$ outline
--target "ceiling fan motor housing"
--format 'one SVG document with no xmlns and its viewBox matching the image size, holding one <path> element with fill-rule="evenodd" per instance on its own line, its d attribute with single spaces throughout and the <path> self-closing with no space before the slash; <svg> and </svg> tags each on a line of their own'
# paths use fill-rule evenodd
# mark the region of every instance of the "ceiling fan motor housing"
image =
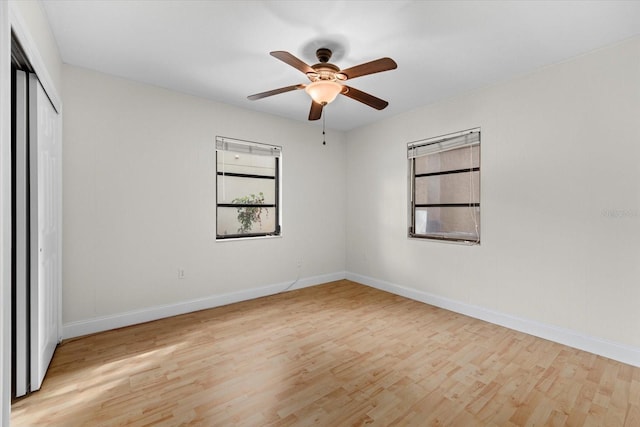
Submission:
<svg viewBox="0 0 640 427">
<path fill-rule="evenodd" d="M 306 74 L 310 81 L 314 82 L 319 81 L 335 81 L 339 80 L 341 81 L 346 80 L 346 76 L 340 73 L 340 68 L 335 65 L 328 62 L 332 54 L 331 50 L 326 48 L 321 48 L 316 51 L 317 58 L 320 62 L 312 66 L 313 72 L 307 72 Z"/>
<path fill-rule="evenodd" d="M 307 77 L 313 82 L 315 81 L 328 80 L 333 81 L 340 80 L 344 80 L 343 75 L 339 73 L 340 69 L 336 66 L 332 64 L 328 63 L 320 63 L 312 66 L 314 72 L 307 73 Z"/>
</svg>

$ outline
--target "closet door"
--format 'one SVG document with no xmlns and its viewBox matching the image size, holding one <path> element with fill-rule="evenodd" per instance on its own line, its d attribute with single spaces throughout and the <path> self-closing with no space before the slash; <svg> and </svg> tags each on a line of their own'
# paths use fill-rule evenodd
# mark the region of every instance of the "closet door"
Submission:
<svg viewBox="0 0 640 427">
<path fill-rule="evenodd" d="M 15 73 L 15 102 L 14 106 L 15 122 L 15 181 L 14 185 L 15 199 L 15 207 L 14 211 L 15 225 L 14 233 L 15 239 L 15 269 L 13 273 L 15 278 L 14 293 L 14 341 L 15 363 L 13 373 L 16 397 L 24 396 L 28 391 L 30 366 L 29 351 L 29 304 L 28 299 L 29 275 L 28 212 L 28 199 L 29 195 L 28 186 L 28 134 L 27 130 L 28 122 L 28 103 L 27 96 L 28 74 L 18 69 Z"/>
<path fill-rule="evenodd" d="M 61 210 L 62 196 L 60 118 L 34 74 L 29 75 L 29 127 L 30 195 L 30 265 L 31 371 L 31 391 L 39 390 L 59 339 L 61 272 Z"/>
</svg>

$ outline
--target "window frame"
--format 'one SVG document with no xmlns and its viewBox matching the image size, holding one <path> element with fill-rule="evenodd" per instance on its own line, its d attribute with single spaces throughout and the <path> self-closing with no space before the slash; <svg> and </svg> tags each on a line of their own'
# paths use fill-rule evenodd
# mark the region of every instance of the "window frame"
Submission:
<svg viewBox="0 0 640 427">
<path fill-rule="evenodd" d="M 436 241 L 469 245 L 480 245 L 481 237 L 480 215 L 475 223 L 477 234 L 477 239 L 471 239 L 463 237 L 457 237 L 451 232 L 447 232 L 452 235 L 429 233 L 424 234 L 415 232 L 416 210 L 422 208 L 472 208 L 480 211 L 481 201 L 481 131 L 480 127 L 408 143 L 407 147 L 408 169 L 408 238 L 414 239 Z M 474 174 L 476 171 L 478 175 L 478 186 L 477 203 L 473 199 L 470 195 L 468 203 L 416 203 L 416 178 L 466 173 Z M 416 159 L 425 156 L 433 155 L 465 147 L 471 148 L 478 145 L 478 162 L 477 167 L 472 164 L 469 168 L 446 169 L 438 171 L 416 174 Z"/>
<path fill-rule="evenodd" d="M 215 143 L 216 207 L 216 222 L 215 229 L 216 241 L 226 241 L 280 237 L 281 233 L 282 174 L 282 147 L 274 145 L 220 136 L 215 136 Z M 219 234 L 219 208 L 244 208 L 254 207 L 273 208 L 275 215 L 274 231 L 255 233 L 245 233 Z M 244 203 L 219 203 L 219 179 L 226 176 L 237 178 L 249 179 L 274 180 L 274 202 L 258 204 Z M 220 152 L 248 154 L 254 155 L 258 154 L 273 157 L 275 161 L 274 176 L 222 171 L 218 170 Z M 271 151 L 271 155 L 265 154 Z"/>
</svg>

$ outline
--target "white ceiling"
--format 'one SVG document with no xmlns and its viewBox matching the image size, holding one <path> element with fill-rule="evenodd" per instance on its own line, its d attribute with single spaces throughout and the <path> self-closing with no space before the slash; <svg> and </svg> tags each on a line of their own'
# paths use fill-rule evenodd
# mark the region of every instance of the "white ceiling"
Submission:
<svg viewBox="0 0 640 427">
<path fill-rule="evenodd" d="M 389 101 L 389 106 L 380 112 L 342 95 L 325 109 L 327 128 L 347 130 L 522 74 L 640 34 L 640 1 L 250 1 L 157 1 L 45 0 L 43 3 L 64 62 L 249 109 L 306 121 L 311 101 L 305 91 L 294 91 L 255 101 L 246 100 L 248 95 L 308 81 L 302 73 L 269 55 L 272 50 L 286 50 L 311 65 L 316 63 L 315 50 L 320 47 L 333 48 L 334 56 L 330 62 L 345 68 L 389 55 L 398 63 L 398 69 L 350 80 L 349 85 Z"/>
</svg>

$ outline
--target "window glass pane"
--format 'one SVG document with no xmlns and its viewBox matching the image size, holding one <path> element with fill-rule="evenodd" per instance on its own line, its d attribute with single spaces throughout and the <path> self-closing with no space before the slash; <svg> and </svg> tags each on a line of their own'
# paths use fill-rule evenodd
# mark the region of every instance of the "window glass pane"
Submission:
<svg viewBox="0 0 640 427">
<path fill-rule="evenodd" d="M 218 151 L 217 156 L 217 172 L 236 173 L 267 176 L 275 176 L 275 170 L 276 158 L 274 157 L 230 152 L 222 151 Z"/>
<path fill-rule="evenodd" d="M 415 160 L 415 171 L 416 175 L 427 173 L 464 169 L 468 169 L 474 167 L 479 167 L 479 145 L 475 145 L 471 147 L 463 147 L 439 153 L 417 157 Z"/>
<path fill-rule="evenodd" d="M 275 193 L 276 179 L 249 178 L 245 177 L 224 176 L 217 176 L 217 201 L 219 204 L 228 203 L 251 203 L 254 201 L 242 200 L 238 199 L 248 198 L 252 199 L 251 194 L 260 197 L 261 192 L 264 198 L 263 204 L 275 204 Z"/>
<path fill-rule="evenodd" d="M 466 240 L 473 241 L 479 240 L 480 220 L 480 211 L 479 207 L 432 207 L 428 208 L 415 208 L 415 234 Z"/>
<path fill-rule="evenodd" d="M 275 208 L 259 208 L 255 207 L 237 208 L 217 207 L 217 234 L 222 236 L 227 235 L 262 233 L 275 233 L 276 224 L 276 218 Z"/>
<path fill-rule="evenodd" d="M 460 173 L 440 175 L 436 175 L 424 177 L 416 177 L 415 182 L 415 204 L 438 204 L 461 203 L 479 203 L 480 197 L 480 179 L 479 170 L 471 173 Z"/>
</svg>

